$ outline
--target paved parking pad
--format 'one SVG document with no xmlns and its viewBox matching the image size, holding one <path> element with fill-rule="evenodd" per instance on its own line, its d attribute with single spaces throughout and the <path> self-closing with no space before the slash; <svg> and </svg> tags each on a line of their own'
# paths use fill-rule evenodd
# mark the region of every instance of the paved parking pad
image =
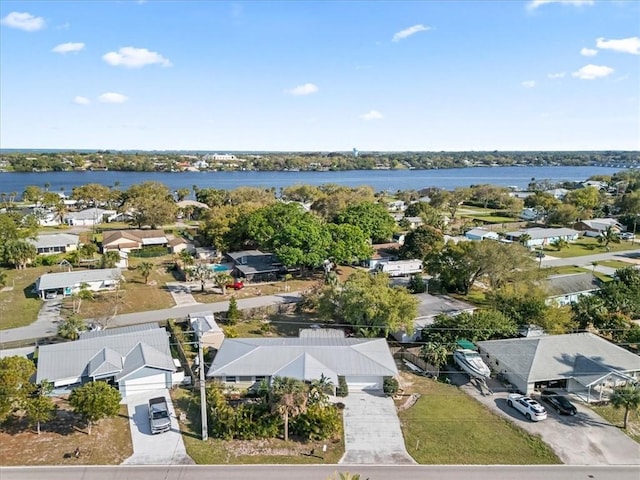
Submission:
<svg viewBox="0 0 640 480">
<path fill-rule="evenodd" d="M 124 461 L 123 464 L 136 465 L 159 465 L 194 464 L 193 460 L 187 455 L 179 428 L 178 421 L 167 389 L 158 391 L 132 396 L 124 400 L 128 408 L 133 447 L 133 455 Z M 148 412 L 148 399 L 163 395 L 167 400 L 171 417 L 171 431 L 155 435 L 151 434 Z"/>
<path fill-rule="evenodd" d="M 348 396 L 340 400 L 346 405 L 343 413 L 345 438 L 345 454 L 339 463 L 346 464 L 413 464 L 417 463 L 409 456 L 406 450 L 395 405 L 392 399 L 381 393 L 373 392 L 350 392 Z"/>
</svg>

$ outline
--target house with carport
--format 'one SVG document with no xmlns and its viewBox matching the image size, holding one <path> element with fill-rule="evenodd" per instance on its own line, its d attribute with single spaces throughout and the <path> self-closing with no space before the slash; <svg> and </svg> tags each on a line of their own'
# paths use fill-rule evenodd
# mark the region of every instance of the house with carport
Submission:
<svg viewBox="0 0 640 480">
<path fill-rule="evenodd" d="M 517 390 L 527 394 L 547 388 L 559 389 L 576 395 L 587 402 L 607 400 L 614 387 L 640 381 L 640 356 L 633 353 L 593 333 L 583 332 L 561 335 L 545 335 L 534 337 L 484 341 L 476 342 L 484 362 L 495 372 L 502 374 Z"/>
<path fill-rule="evenodd" d="M 169 241 L 163 230 L 147 229 L 139 229 L 135 230 L 120 230 L 106 231 L 103 233 L 102 248 L 103 253 L 109 251 L 120 251 L 129 252 L 142 249 L 143 247 L 158 246 L 168 246 Z"/>
<path fill-rule="evenodd" d="M 342 331 L 334 329 L 317 329 L 297 337 L 281 338 L 225 338 L 207 373 L 207 378 L 219 381 L 228 386 L 239 388 L 251 388 L 266 378 L 269 382 L 276 376 L 289 377 L 308 382 L 319 379 L 323 376 L 331 380 L 335 388 L 339 383 L 339 378 L 343 376 L 350 391 L 374 390 L 381 391 L 385 377 L 397 377 L 398 371 L 394 360 L 385 339 L 378 339 L 345 337 Z"/>
<path fill-rule="evenodd" d="M 569 242 L 573 242 L 577 240 L 582 232 L 567 228 L 548 228 L 536 227 L 517 231 L 507 232 L 504 236 L 505 240 L 513 242 L 519 242 L 529 248 L 542 247 L 550 245 L 557 240 L 561 239 Z M 521 238 L 524 234 L 528 236 L 526 241 L 521 242 Z"/>
<path fill-rule="evenodd" d="M 39 296 L 44 299 L 49 293 L 65 296 L 70 296 L 77 292 L 84 286 L 91 291 L 98 291 L 111 290 L 115 289 L 122 280 L 122 275 L 119 268 L 111 268 L 107 269 L 95 269 L 79 270 L 67 272 L 51 273 L 44 274 L 36 281 L 35 288 Z"/>
<path fill-rule="evenodd" d="M 479 228 L 474 228 L 470 230 L 465 233 L 465 238 L 469 240 L 474 240 L 478 241 L 485 240 L 499 240 L 500 236 L 496 232 L 492 231 L 482 228 L 478 227 Z"/>
<path fill-rule="evenodd" d="M 588 220 L 580 220 L 573 225 L 573 229 L 583 232 L 585 236 L 592 237 L 597 237 L 601 235 L 609 228 L 615 233 L 619 233 L 627 229 L 619 222 L 613 218 L 595 218 Z"/>
<path fill-rule="evenodd" d="M 119 213 L 115 210 L 107 210 L 95 207 L 75 212 L 67 213 L 63 218 L 64 223 L 71 226 L 91 226 L 103 223 L 104 222 L 109 222 L 114 221 L 117 217 Z"/>
<path fill-rule="evenodd" d="M 80 333 L 80 338 L 75 341 L 38 346 L 38 363 L 36 377 L 37 384 L 46 379 L 54 384 L 55 392 L 60 394 L 67 393 L 74 388 L 93 381 L 104 381 L 119 389 L 121 397 L 169 388 L 181 381 L 173 376 L 176 369 L 170 348 L 168 332 L 155 323 Z"/>
<path fill-rule="evenodd" d="M 34 239 L 27 240 L 36 247 L 38 255 L 49 255 L 65 253 L 76 250 L 80 243 L 78 235 L 65 233 L 58 233 L 54 234 L 45 234 L 39 235 Z"/>
</svg>

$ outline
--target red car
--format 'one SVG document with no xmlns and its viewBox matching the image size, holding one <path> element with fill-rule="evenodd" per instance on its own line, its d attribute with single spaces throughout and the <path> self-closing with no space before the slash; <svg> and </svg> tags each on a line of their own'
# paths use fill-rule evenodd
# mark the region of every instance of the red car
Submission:
<svg viewBox="0 0 640 480">
<path fill-rule="evenodd" d="M 244 288 L 244 284 L 242 281 L 238 280 L 239 281 L 233 281 L 235 282 L 226 285 L 226 288 L 230 288 L 235 290 L 239 290 L 243 288 Z"/>
</svg>

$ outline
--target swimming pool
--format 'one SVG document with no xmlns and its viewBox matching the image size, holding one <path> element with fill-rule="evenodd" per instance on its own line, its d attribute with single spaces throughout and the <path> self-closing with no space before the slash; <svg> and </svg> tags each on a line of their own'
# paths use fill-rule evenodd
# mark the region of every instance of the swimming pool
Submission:
<svg viewBox="0 0 640 480">
<path fill-rule="evenodd" d="M 226 265 L 218 264 L 210 264 L 209 267 L 209 269 L 215 272 L 229 271 L 230 269 Z"/>
</svg>

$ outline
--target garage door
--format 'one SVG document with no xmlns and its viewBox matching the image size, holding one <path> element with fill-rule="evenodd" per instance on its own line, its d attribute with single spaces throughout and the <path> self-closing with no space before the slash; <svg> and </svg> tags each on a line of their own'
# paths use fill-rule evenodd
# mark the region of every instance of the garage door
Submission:
<svg viewBox="0 0 640 480">
<path fill-rule="evenodd" d="M 372 376 L 348 376 L 345 378 L 349 389 L 349 391 L 374 390 L 382 390 L 383 386 L 383 381 L 382 377 Z"/>
<path fill-rule="evenodd" d="M 123 397 L 135 394 L 158 390 L 166 388 L 166 378 L 165 373 L 158 373 L 160 374 L 151 375 L 136 379 L 124 380 L 121 384 L 121 393 Z"/>
</svg>

